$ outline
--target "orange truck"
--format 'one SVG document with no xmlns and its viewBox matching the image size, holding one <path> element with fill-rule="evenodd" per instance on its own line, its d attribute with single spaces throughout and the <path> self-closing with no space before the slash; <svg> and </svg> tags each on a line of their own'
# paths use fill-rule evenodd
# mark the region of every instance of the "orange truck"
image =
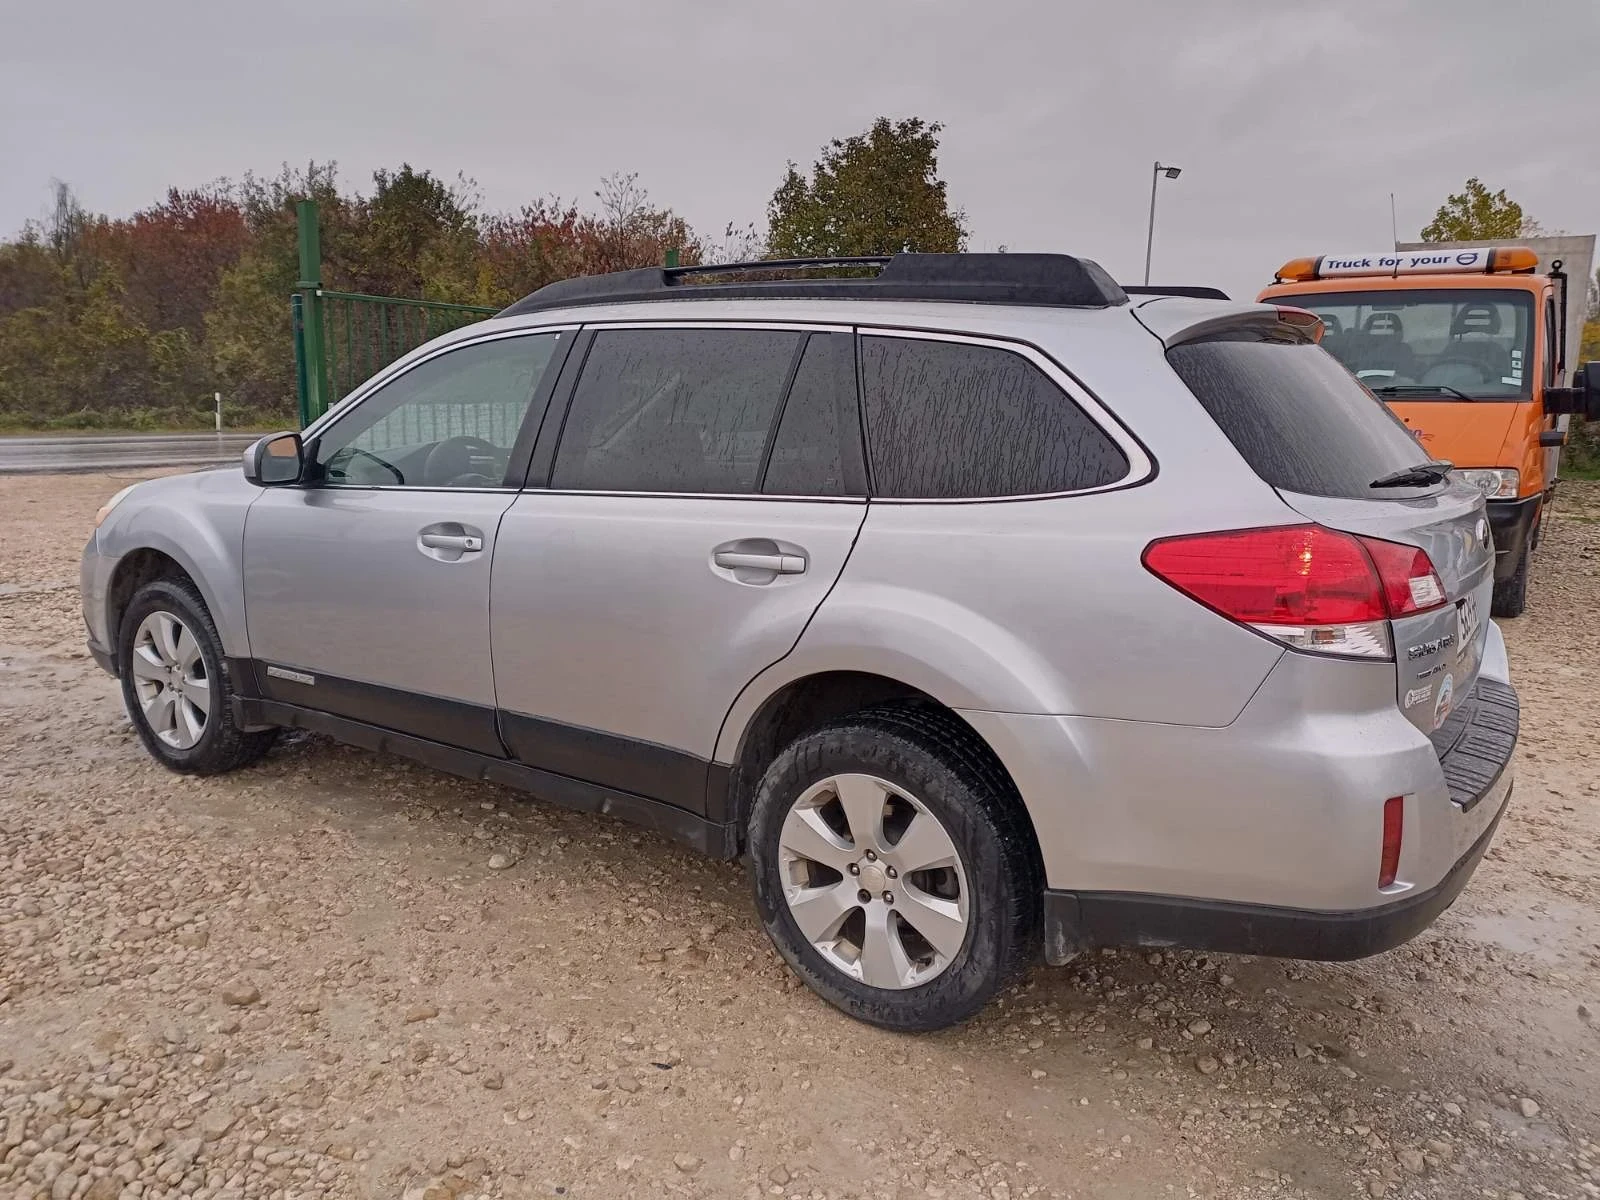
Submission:
<svg viewBox="0 0 1600 1200">
<path fill-rule="evenodd" d="M 1600 419 L 1600 361 L 1571 371 L 1567 348 L 1578 344 L 1570 328 L 1585 300 L 1588 265 L 1577 276 L 1579 291 L 1568 304 L 1568 273 L 1557 259 L 1541 270 L 1538 253 L 1530 247 L 1470 244 L 1294 259 L 1282 266 L 1259 300 L 1314 311 L 1323 324 L 1322 343 L 1409 427 L 1429 459 L 1454 463 L 1454 474 L 1484 491 L 1496 550 L 1494 616 L 1520 616 L 1526 603 L 1530 558 L 1539 541 L 1543 512 L 1552 495 L 1569 416 Z"/>
</svg>

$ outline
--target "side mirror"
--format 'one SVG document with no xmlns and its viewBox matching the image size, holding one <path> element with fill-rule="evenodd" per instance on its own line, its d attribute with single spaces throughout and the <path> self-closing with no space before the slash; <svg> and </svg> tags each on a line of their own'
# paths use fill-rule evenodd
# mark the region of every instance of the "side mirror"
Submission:
<svg viewBox="0 0 1600 1200">
<path fill-rule="evenodd" d="M 1575 374 L 1576 389 L 1583 395 L 1583 414 L 1587 420 L 1600 421 L 1600 361 L 1592 361 L 1582 365 Z"/>
<path fill-rule="evenodd" d="M 285 486 L 299 482 L 303 474 L 305 453 L 301 437 L 298 433 L 286 432 L 266 436 L 253 443 L 245 452 L 243 458 L 243 471 L 248 482 L 261 487 Z"/>
<path fill-rule="evenodd" d="M 1575 415 L 1590 420 L 1600 420 L 1600 362 L 1588 362 L 1579 367 L 1574 375 L 1574 386 L 1567 388 L 1550 388 L 1545 391 L 1544 408 L 1546 415 Z"/>
</svg>

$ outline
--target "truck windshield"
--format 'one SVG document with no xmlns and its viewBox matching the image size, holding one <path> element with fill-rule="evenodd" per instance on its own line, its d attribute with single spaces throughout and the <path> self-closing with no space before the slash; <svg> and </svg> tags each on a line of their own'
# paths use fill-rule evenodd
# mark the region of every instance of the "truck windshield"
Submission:
<svg viewBox="0 0 1600 1200">
<path fill-rule="evenodd" d="M 1524 400 L 1531 397 L 1533 308 L 1530 293 L 1481 289 L 1305 293 L 1282 300 L 1315 311 L 1326 325 L 1322 345 L 1373 390 L 1390 400 Z"/>
</svg>

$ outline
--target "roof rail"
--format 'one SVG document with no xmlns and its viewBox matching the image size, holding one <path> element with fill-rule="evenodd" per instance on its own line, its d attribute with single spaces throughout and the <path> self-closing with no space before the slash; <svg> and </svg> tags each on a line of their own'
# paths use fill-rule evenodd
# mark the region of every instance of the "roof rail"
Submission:
<svg viewBox="0 0 1600 1200">
<path fill-rule="evenodd" d="M 1124 289 L 1130 296 L 1141 295 L 1182 297 L 1204 299 L 1230 300 L 1229 296 L 1219 289 L 1205 286 L 1190 285 L 1157 286 L 1151 285 L 1123 285 Z"/>
<path fill-rule="evenodd" d="M 500 315 L 511 316 L 569 307 L 678 299 L 862 299 L 925 300 L 1064 307 L 1110 307 L 1128 302 L 1126 292 L 1095 262 L 1067 255 L 1019 253 L 901 253 L 890 256 L 791 259 L 670 268 L 654 267 L 565 280 L 550 284 L 504 309 Z M 855 271 L 876 266 L 877 274 L 818 278 L 742 279 L 738 276 L 823 270 Z M 702 276 L 714 277 L 706 283 L 691 282 Z"/>
</svg>

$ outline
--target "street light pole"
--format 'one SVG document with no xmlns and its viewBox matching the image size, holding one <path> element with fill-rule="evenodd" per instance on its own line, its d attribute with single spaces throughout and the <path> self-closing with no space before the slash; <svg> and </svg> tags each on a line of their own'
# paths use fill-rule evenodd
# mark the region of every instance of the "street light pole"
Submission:
<svg viewBox="0 0 1600 1200">
<path fill-rule="evenodd" d="M 1152 253 L 1154 224 L 1158 182 L 1162 175 L 1175 180 L 1181 172 L 1181 168 L 1163 165 L 1157 160 L 1153 165 L 1151 195 L 1147 236 L 1147 248 L 1144 278 L 1145 285 L 1149 285 Z"/>
</svg>

